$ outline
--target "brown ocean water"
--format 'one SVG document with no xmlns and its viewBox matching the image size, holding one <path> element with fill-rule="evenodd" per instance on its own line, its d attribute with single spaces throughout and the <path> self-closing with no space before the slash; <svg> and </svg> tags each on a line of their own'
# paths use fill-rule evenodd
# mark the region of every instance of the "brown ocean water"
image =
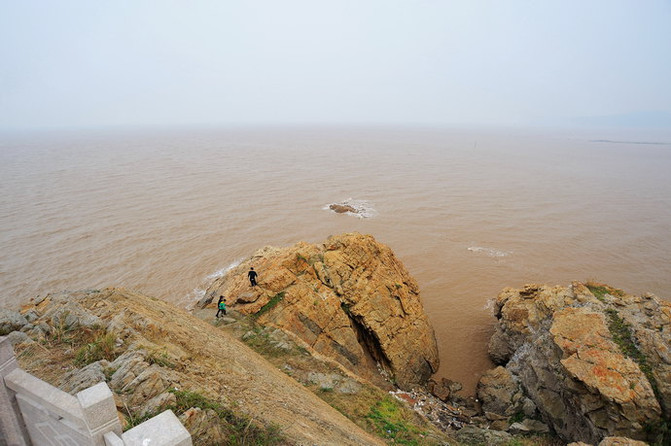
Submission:
<svg viewBox="0 0 671 446">
<path fill-rule="evenodd" d="M 0 305 L 14 307 L 32 297 L 60 290 L 123 286 L 187 307 L 200 296 L 208 281 L 264 245 L 287 246 L 301 240 L 318 243 L 332 234 L 353 231 L 371 234 L 392 248 L 419 283 L 425 308 L 435 328 L 442 358 L 439 375 L 462 381 L 471 393 L 481 372 L 490 366 L 485 347 L 493 328 L 491 301 L 502 288 L 536 282 L 567 285 L 573 280 L 597 279 L 633 293 L 651 292 L 668 299 L 671 295 L 671 145 L 638 142 L 670 142 L 662 136 L 613 139 L 600 133 L 573 134 L 406 128 L 245 128 L 224 130 L 81 132 L 2 136 L 0 140 Z M 328 204 L 349 199 L 368 213 L 368 219 L 336 214 L 324 209 Z"/>
</svg>

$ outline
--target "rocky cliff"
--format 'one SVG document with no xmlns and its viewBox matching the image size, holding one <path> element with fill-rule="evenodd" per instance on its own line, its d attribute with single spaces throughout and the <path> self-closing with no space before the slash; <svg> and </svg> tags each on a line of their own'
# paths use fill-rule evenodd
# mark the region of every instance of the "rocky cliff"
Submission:
<svg viewBox="0 0 671 446">
<path fill-rule="evenodd" d="M 671 441 L 668 433 L 671 417 L 671 304 L 651 295 L 633 296 L 603 284 L 577 282 L 568 287 L 537 285 L 528 285 L 522 289 L 504 289 L 496 300 L 497 327 L 489 346 L 491 358 L 501 366 L 485 373 L 477 389 L 484 411 L 515 418 L 540 419 L 566 440 L 596 444 L 607 436 L 620 436 L 666 444 Z"/>
<path fill-rule="evenodd" d="M 254 315 L 262 325 L 272 325 L 292 333 L 313 349 L 337 361 L 356 374 L 381 385 L 385 375 L 403 390 L 425 385 L 429 377 L 437 370 L 439 362 L 435 335 L 421 304 L 418 285 L 388 247 L 376 241 L 372 236 L 351 233 L 331 237 L 321 244 L 300 243 L 287 248 L 266 247 L 213 283 L 207 290 L 208 299 L 201 304 L 214 306 L 213 298 L 222 295 L 226 297 L 231 307 L 245 314 Z M 257 286 L 251 287 L 246 275 L 251 266 L 259 273 Z"/>
</svg>

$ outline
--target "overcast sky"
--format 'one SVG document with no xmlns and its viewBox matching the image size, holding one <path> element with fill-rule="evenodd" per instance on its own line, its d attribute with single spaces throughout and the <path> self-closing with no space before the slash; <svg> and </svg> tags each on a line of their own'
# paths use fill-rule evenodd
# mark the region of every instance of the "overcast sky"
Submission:
<svg viewBox="0 0 671 446">
<path fill-rule="evenodd" d="M 671 112 L 671 0 L 454 1 L 389 0 L 133 1 L 0 0 L 0 128 L 85 127 L 120 125 L 197 125 L 253 123 L 370 123 L 522 125 L 562 121 L 570 118 L 641 112 Z"/>
</svg>

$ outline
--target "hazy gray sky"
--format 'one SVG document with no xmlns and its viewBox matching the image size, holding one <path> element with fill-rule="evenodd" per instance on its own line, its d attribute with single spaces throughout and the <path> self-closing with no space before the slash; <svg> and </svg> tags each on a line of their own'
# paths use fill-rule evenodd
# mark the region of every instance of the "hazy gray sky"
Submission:
<svg viewBox="0 0 671 446">
<path fill-rule="evenodd" d="M 0 0 L 0 128 L 253 123 L 343 123 L 518 124 L 559 121 L 573 117 L 671 110 L 671 0 L 454 1 L 368 0 L 122 1 Z"/>
</svg>

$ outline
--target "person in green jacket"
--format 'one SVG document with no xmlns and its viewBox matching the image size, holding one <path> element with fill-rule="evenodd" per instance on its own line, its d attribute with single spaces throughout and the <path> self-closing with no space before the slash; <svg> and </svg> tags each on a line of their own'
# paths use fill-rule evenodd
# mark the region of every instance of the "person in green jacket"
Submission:
<svg viewBox="0 0 671 446">
<path fill-rule="evenodd" d="M 218 318 L 220 317 L 220 313 L 223 313 L 223 315 L 226 315 L 226 302 L 223 296 L 220 296 L 219 300 L 217 305 L 218 309 L 216 316 Z"/>
</svg>

